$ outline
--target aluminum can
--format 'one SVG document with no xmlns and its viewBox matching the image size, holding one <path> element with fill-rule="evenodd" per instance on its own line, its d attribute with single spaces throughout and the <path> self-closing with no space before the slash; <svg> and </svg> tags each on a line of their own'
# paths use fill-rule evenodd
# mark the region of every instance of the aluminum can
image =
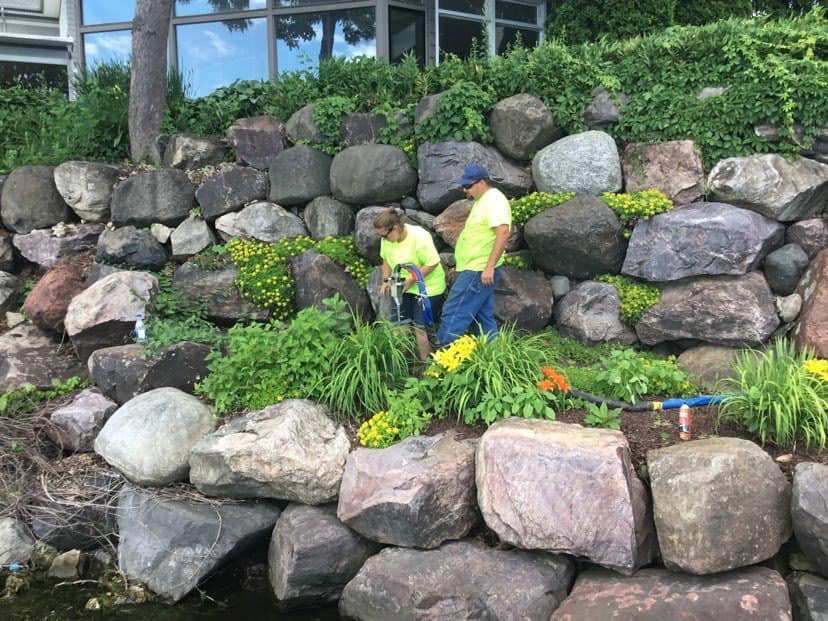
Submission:
<svg viewBox="0 0 828 621">
<path fill-rule="evenodd" d="M 692 417 L 690 407 L 686 404 L 680 405 L 679 414 L 679 436 L 681 440 L 691 440 L 691 431 Z"/>
</svg>

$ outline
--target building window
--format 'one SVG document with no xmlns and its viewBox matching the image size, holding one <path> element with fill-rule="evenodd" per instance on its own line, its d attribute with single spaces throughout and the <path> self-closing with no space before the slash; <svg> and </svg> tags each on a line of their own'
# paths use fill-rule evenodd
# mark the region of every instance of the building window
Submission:
<svg viewBox="0 0 828 621">
<path fill-rule="evenodd" d="M 371 57 L 376 56 L 376 29 L 375 10 L 372 6 L 345 10 L 303 13 L 281 14 L 275 17 L 277 71 L 281 73 L 303 69 L 316 70 L 320 60 L 336 57 L 350 58 L 361 55 Z"/>
<path fill-rule="evenodd" d="M 85 57 L 85 64 L 86 68 L 92 68 L 102 63 L 124 63 L 128 61 L 131 55 L 131 30 L 118 30 L 114 31 L 107 31 L 87 33 L 83 35 L 83 41 Z"/>
<path fill-rule="evenodd" d="M 207 95 L 217 88 L 228 85 L 238 79 L 266 80 L 268 76 L 267 37 L 267 24 L 265 18 L 256 18 L 180 25 L 176 27 L 178 54 L 178 67 L 188 87 L 188 95 L 195 97 Z"/>
<path fill-rule="evenodd" d="M 405 9 L 389 6 L 389 62 L 394 63 L 400 62 L 406 53 L 412 53 L 422 68 L 425 64 L 425 12 Z"/>
<path fill-rule="evenodd" d="M 68 82 L 67 66 L 63 64 L 47 64 L 31 62 L 0 61 L 0 88 L 6 88 L 19 84 L 27 88 L 34 88 L 43 86 L 67 92 Z"/>
<path fill-rule="evenodd" d="M 509 46 L 515 44 L 519 39 L 522 46 L 528 48 L 536 46 L 539 41 L 539 31 L 518 28 L 511 26 L 497 25 L 495 33 L 495 48 L 497 54 L 502 54 L 506 52 Z"/>
<path fill-rule="evenodd" d="M 135 10 L 135 0 L 81 0 L 82 10 L 82 23 L 85 25 L 91 25 L 108 23 L 131 22 L 134 16 Z"/>
<path fill-rule="evenodd" d="M 175 14 L 178 16 L 190 16 L 197 15 L 250 10 L 259 10 L 267 8 L 267 0 L 177 0 L 175 4 Z"/>
<path fill-rule="evenodd" d="M 461 58 L 466 58 L 474 46 L 486 52 L 488 48 L 486 23 L 482 21 L 477 21 L 441 16 L 439 20 L 439 38 L 438 43 L 439 59 L 443 60 L 446 54 L 453 54 Z"/>
</svg>

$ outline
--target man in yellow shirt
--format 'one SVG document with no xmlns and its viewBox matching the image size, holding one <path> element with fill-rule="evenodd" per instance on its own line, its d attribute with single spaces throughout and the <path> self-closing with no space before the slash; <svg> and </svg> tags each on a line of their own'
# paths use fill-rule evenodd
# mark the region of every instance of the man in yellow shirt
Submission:
<svg viewBox="0 0 828 621">
<path fill-rule="evenodd" d="M 461 336 L 471 327 L 474 331 L 494 337 L 498 331 L 494 316 L 494 293 L 511 227 L 511 211 L 508 200 L 502 192 L 491 185 L 489 174 L 485 167 L 477 163 L 470 163 L 465 168 L 464 173 L 458 182 L 464 189 L 468 197 L 475 201 L 456 244 L 455 253 L 457 275 L 443 308 L 442 319 L 438 334 L 438 340 L 441 346 L 446 346 Z"/>
</svg>

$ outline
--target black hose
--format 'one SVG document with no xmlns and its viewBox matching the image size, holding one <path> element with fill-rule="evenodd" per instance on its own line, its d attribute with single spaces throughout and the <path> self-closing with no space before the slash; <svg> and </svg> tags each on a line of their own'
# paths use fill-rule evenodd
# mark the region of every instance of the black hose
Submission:
<svg viewBox="0 0 828 621">
<path fill-rule="evenodd" d="M 631 404 L 626 402 L 613 400 L 576 390 L 570 390 L 570 395 L 576 398 L 595 404 L 601 404 L 603 403 L 612 408 L 620 408 L 626 411 L 652 411 L 656 409 L 653 402 L 644 401 Z"/>
</svg>

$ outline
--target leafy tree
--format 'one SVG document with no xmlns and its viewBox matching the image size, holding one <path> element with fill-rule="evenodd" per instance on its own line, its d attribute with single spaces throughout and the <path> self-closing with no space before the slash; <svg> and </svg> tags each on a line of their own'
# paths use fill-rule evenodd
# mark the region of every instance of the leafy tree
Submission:
<svg viewBox="0 0 828 621">
<path fill-rule="evenodd" d="M 361 41 L 375 38 L 375 17 L 373 11 L 361 9 L 353 9 L 342 11 L 329 11 L 318 13 L 300 13 L 292 15 L 282 15 L 277 17 L 276 27 L 277 35 L 290 49 L 297 49 L 303 41 L 311 41 L 316 38 L 317 24 L 321 26 L 322 34 L 319 56 L 320 61 L 325 59 L 332 58 L 337 23 L 341 22 L 343 35 L 348 44 L 355 45 Z"/>
<path fill-rule="evenodd" d="M 675 10 L 675 23 L 685 25 L 701 25 L 732 17 L 750 17 L 754 11 L 751 0 L 684 0 L 676 3 Z"/>
</svg>

